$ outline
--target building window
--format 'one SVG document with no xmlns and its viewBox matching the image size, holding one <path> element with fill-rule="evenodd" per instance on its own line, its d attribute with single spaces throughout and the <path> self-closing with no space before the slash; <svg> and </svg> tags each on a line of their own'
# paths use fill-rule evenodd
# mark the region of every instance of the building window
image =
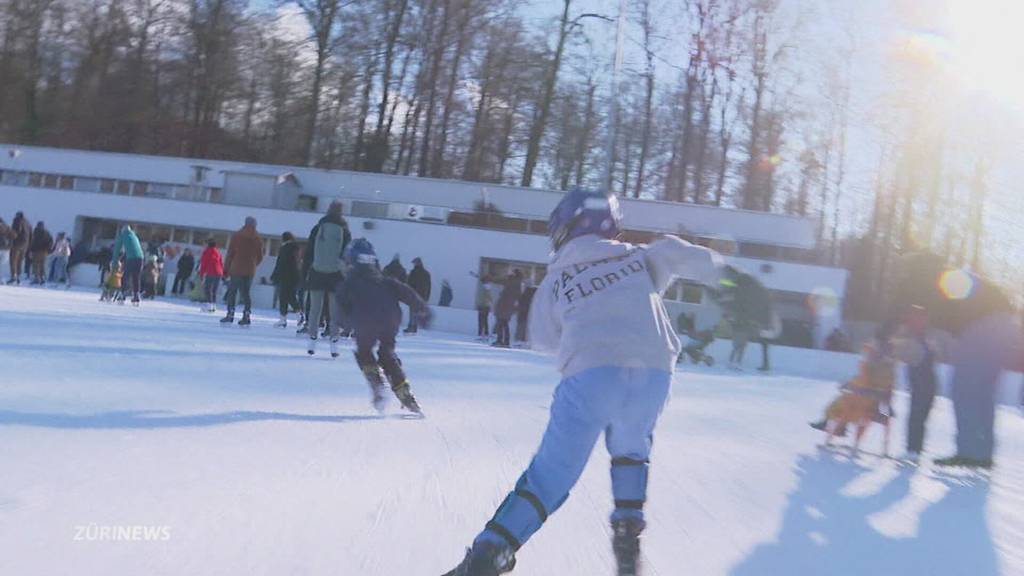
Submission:
<svg viewBox="0 0 1024 576">
<path fill-rule="evenodd" d="M 316 196 L 301 194 L 297 197 L 296 209 L 300 211 L 316 212 L 317 210 L 318 199 Z"/>
<path fill-rule="evenodd" d="M 676 281 L 665 291 L 664 298 L 667 300 L 676 301 L 688 304 L 700 305 L 703 301 L 704 293 L 703 287 L 699 284 L 686 281 Z"/>
<path fill-rule="evenodd" d="M 755 243 L 739 243 L 739 255 L 743 257 L 758 259 L 778 259 L 780 250 L 778 246 Z"/>
<path fill-rule="evenodd" d="M 113 221 L 103 221 L 99 228 L 100 239 L 105 240 L 113 240 L 116 238 L 118 230 L 118 224 Z"/>
<path fill-rule="evenodd" d="M 525 282 L 530 285 L 537 286 L 543 279 L 546 273 L 546 266 L 542 264 L 489 258 L 482 258 L 480 271 L 481 275 L 489 278 L 492 282 L 501 280 L 505 278 L 515 270 L 520 270 Z"/>
<path fill-rule="evenodd" d="M 28 186 L 37 187 L 41 187 L 43 184 L 43 175 L 38 173 L 29 173 L 28 182 Z"/>
<path fill-rule="evenodd" d="M 115 181 L 111 179 L 100 179 L 100 192 L 107 193 L 113 193 L 115 189 Z"/>
<path fill-rule="evenodd" d="M 191 239 L 192 231 L 188 229 L 180 228 L 175 228 L 173 235 L 173 241 L 176 243 L 187 244 L 191 244 Z"/>
<path fill-rule="evenodd" d="M 280 239 L 269 239 L 268 256 L 278 257 L 280 251 L 281 243 Z"/>
<path fill-rule="evenodd" d="M 147 196 L 159 198 L 172 198 L 174 187 L 168 184 L 161 184 L 153 183 L 149 185 Z"/>
<path fill-rule="evenodd" d="M 137 196 L 143 196 L 147 195 L 148 189 L 148 183 L 144 182 L 134 182 L 133 185 L 132 195 Z"/>
<path fill-rule="evenodd" d="M 223 203 L 223 192 L 222 188 L 209 188 L 209 202 L 214 203 Z"/>
<path fill-rule="evenodd" d="M 50 188 L 58 188 L 58 175 L 52 174 L 45 174 L 43 182 L 43 187 Z"/>
<path fill-rule="evenodd" d="M 131 183 L 128 181 L 120 181 L 120 180 L 116 182 L 116 193 L 119 195 L 129 195 L 131 190 Z"/>
<path fill-rule="evenodd" d="M 389 208 L 389 203 L 362 201 L 356 200 L 351 203 L 350 215 L 354 217 L 381 219 L 387 219 Z"/>
<path fill-rule="evenodd" d="M 222 248 L 226 248 L 228 244 L 229 237 L 227 233 L 211 233 L 210 236 L 216 240 L 218 246 Z"/>
<path fill-rule="evenodd" d="M 95 192 L 99 191 L 100 181 L 94 178 L 88 178 L 76 177 L 74 184 L 74 189 L 78 191 L 87 192 Z"/>
<path fill-rule="evenodd" d="M 74 189 L 75 181 L 75 177 L 71 176 L 63 175 L 59 177 L 58 187 L 61 189 L 68 190 Z"/>
</svg>

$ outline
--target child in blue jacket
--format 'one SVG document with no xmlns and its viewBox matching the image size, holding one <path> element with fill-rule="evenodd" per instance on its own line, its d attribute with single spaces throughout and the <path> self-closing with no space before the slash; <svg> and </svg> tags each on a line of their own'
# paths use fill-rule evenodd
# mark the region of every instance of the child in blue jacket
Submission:
<svg viewBox="0 0 1024 576">
<path fill-rule="evenodd" d="M 395 352 L 396 338 L 402 319 L 400 302 L 409 306 L 411 314 L 417 317 L 419 325 L 428 327 L 431 317 L 429 307 L 411 287 L 381 273 L 373 246 L 363 237 L 353 242 L 345 254 L 352 271 L 345 282 L 341 283 L 337 296 L 339 305 L 349 322 L 356 344 L 355 358 L 371 389 L 373 405 L 380 412 L 384 406 L 383 390 L 385 377 L 403 408 L 415 414 L 423 414 L 412 393 L 400 360 Z"/>
</svg>

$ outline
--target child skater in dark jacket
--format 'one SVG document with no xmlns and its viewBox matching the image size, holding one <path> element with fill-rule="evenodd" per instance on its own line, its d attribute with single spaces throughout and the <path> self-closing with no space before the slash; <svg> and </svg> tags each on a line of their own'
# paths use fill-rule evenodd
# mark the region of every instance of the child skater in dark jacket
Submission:
<svg viewBox="0 0 1024 576">
<path fill-rule="evenodd" d="M 423 414 L 412 393 L 400 360 L 395 352 L 396 338 L 402 319 L 399 302 L 409 305 L 410 313 L 418 317 L 418 324 L 427 327 L 432 316 L 428 306 L 410 286 L 382 274 L 373 247 L 364 237 L 352 242 L 346 254 L 351 273 L 338 292 L 339 305 L 349 319 L 357 346 L 355 358 L 371 389 L 373 405 L 379 412 L 384 410 L 383 390 L 385 377 L 403 408 L 417 415 Z"/>
</svg>

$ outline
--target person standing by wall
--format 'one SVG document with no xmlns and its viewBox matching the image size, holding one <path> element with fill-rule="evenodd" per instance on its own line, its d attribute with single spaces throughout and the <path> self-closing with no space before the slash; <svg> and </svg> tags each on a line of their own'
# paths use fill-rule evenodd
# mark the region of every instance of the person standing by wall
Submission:
<svg viewBox="0 0 1024 576">
<path fill-rule="evenodd" d="M 413 268 L 408 275 L 408 284 L 420 297 L 424 302 L 428 302 L 432 291 L 432 286 L 430 273 L 425 268 L 421 259 L 418 257 L 413 260 Z M 408 325 L 404 332 L 407 334 L 418 332 L 417 315 L 410 313 Z"/>
<path fill-rule="evenodd" d="M 528 285 L 523 289 L 517 305 L 517 322 L 515 336 L 515 343 L 525 345 L 528 340 L 528 332 L 527 328 L 532 300 L 536 291 L 536 287 Z"/>
<path fill-rule="evenodd" d="M 448 280 L 446 278 L 442 283 L 439 301 L 439 307 L 450 307 L 453 299 L 453 291 Z"/>
<path fill-rule="evenodd" d="M 299 253 L 300 247 L 291 232 L 286 231 L 282 235 L 282 242 L 270 280 L 278 287 L 278 304 L 280 316 L 280 321 L 274 326 L 282 328 L 286 328 L 289 308 L 298 308 L 297 293 L 300 277 Z"/>
<path fill-rule="evenodd" d="M 408 283 L 407 273 L 405 267 L 401 264 L 400 255 L 396 253 L 388 264 L 384 267 L 383 272 L 386 276 L 393 278 L 402 283 Z"/>
<path fill-rule="evenodd" d="M 227 313 L 225 317 L 221 319 L 221 323 L 228 324 L 233 323 L 237 298 L 240 292 L 243 306 L 243 316 L 237 325 L 246 326 L 251 325 L 251 289 L 256 270 L 263 258 L 263 243 L 257 232 L 257 220 L 251 216 L 246 218 L 243 227 L 234 233 L 230 241 L 224 267 L 227 275 L 230 279 L 226 299 Z"/>
<path fill-rule="evenodd" d="M 329 206 L 326 214 L 310 231 L 305 256 L 306 269 L 308 269 L 306 289 L 310 299 L 310 306 L 307 318 L 308 338 L 307 354 L 315 354 L 319 331 L 320 318 L 324 311 L 325 298 L 330 316 L 327 333 L 330 339 L 332 357 L 338 357 L 337 343 L 340 335 L 339 324 L 340 316 L 336 296 L 339 285 L 344 279 L 344 257 L 346 248 L 351 240 L 351 236 L 347 223 L 343 217 L 343 204 L 335 199 Z"/>
<path fill-rule="evenodd" d="M 11 225 L 12 234 L 10 256 L 10 269 L 11 277 L 8 281 L 8 284 L 20 284 L 23 266 L 23 262 L 25 261 L 32 234 L 32 229 L 30 224 L 21 211 L 17 212 Z"/>
<path fill-rule="evenodd" d="M 12 241 L 14 237 L 14 232 L 6 223 L 2 217 L 0 217 L 0 282 L 3 282 L 3 276 L 9 274 L 10 262 L 10 254 Z"/>
<path fill-rule="evenodd" d="M 475 307 L 478 313 L 478 341 L 486 342 L 490 337 L 489 318 L 491 309 L 493 302 L 493 295 L 489 283 L 489 278 L 486 276 L 481 276 L 473 272 L 469 273 L 477 279 L 475 297 Z"/>
<path fill-rule="evenodd" d="M 70 287 L 69 265 L 69 261 L 72 254 L 72 247 L 70 241 L 67 237 L 65 232 L 59 232 L 53 248 L 53 258 L 54 276 L 53 281 L 63 283 L 66 287 Z"/>
<path fill-rule="evenodd" d="M 188 289 L 188 282 L 195 268 L 195 259 L 191 249 L 186 248 L 184 252 L 177 262 L 175 278 L 172 285 L 172 294 L 177 295 L 183 294 Z"/>
<path fill-rule="evenodd" d="M 215 239 L 211 238 L 207 240 L 206 247 L 200 256 L 199 277 L 203 284 L 205 299 L 204 311 L 211 312 L 216 312 L 216 298 L 221 279 L 224 273 L 223 261 Z"/>
<path fill-rule="evenodd" d="M 116 238 L 110 261 L 110 268 L 113 268 L 120 258 L 123 251 L 125 260 L 123 269 L 122 290 L 126 296 L 130 293 L 132 305 L 138 306 L 140 302 L 141 280 L 144 253 L 139 239 L 131 225 L 124 225 Z"/>
<path fill-rule="evenodd" d="M 52 236 L 45 226 L 44 221 L 39 221 L 33 231 L 30 247 L 30 251 L 32 259 L 32 265 L 33 285 L 41 285 L 45 284 L 46 278 L 45 274 L 46 272 L 45 266 L 47 258 L 53 249 L 54 241 Z"/>
<path fill-rule="evenodd" d="M 496 336 L 494 346 L 507 348 L 511 346 L 511 334 L 510 325 L 511 319 L 515 314 L 522 291 L 522 272 L 516 268 L 502 283 L 502 289 L 495 307 L 495 313 L 497 320 L 497 324 L 495 328 Z"/>
</svg>

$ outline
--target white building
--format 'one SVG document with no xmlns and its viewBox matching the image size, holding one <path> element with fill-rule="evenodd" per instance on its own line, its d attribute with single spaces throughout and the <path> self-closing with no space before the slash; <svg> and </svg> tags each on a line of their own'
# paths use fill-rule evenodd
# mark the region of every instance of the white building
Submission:
<svg viewBox="0 0 1024 576">
<path fill-rule="evenodd" d="M 477 183 L 306 168 L 5 145 L 0 145 L 0 214 L 9 222 L 16 211 L 23 211 L 32 224 L 42 219 L 52 233 L 65 231 L 95 247 L 112 239 L 119 223 L 135 223 L 144 240 L 158 239 L 199 248 L 210 235 L 218 238 L 221 247 L 249 214 L 257 218 L 268 254 L 256 277 L 270 277 L 282 232 L 289 231 L 303 239 L 332 199 L 341 199 L 354 237 L 368 237 L 385 263 L 396 253 L 407 267 L 419 255 L 433 276 L 435 304 L 442 280 L 448 280 L 454 291 L 453 308 L 466 310 L 465 317 L 471 319 L 476 280 L 469 273 L 501 273 L 513 266 L 523 269 L 535 282 L 542 278 L 549 251 L 545 219 L 559 199 L 561 192 Z M 756 276 L 773 292 L 788 342 L 812 339 L 817 343 L 840 322 L 839 314 L 846 284 L 846 270 L 810 264 L 815 244 L 815 223 L 806 218 L 688 204 L 626 199 L 622 200 L 627 240 L 642 242 L 666 233 L 717 248 L 735 266 Z M 673 312 L 695 312 L 702 321 L 713 322 L 717 313 L 698 288 L 681 282 L 667 294 Z M 257 290 L 258 303 L 269 307 L 271 288 Z"/>
</svg>

